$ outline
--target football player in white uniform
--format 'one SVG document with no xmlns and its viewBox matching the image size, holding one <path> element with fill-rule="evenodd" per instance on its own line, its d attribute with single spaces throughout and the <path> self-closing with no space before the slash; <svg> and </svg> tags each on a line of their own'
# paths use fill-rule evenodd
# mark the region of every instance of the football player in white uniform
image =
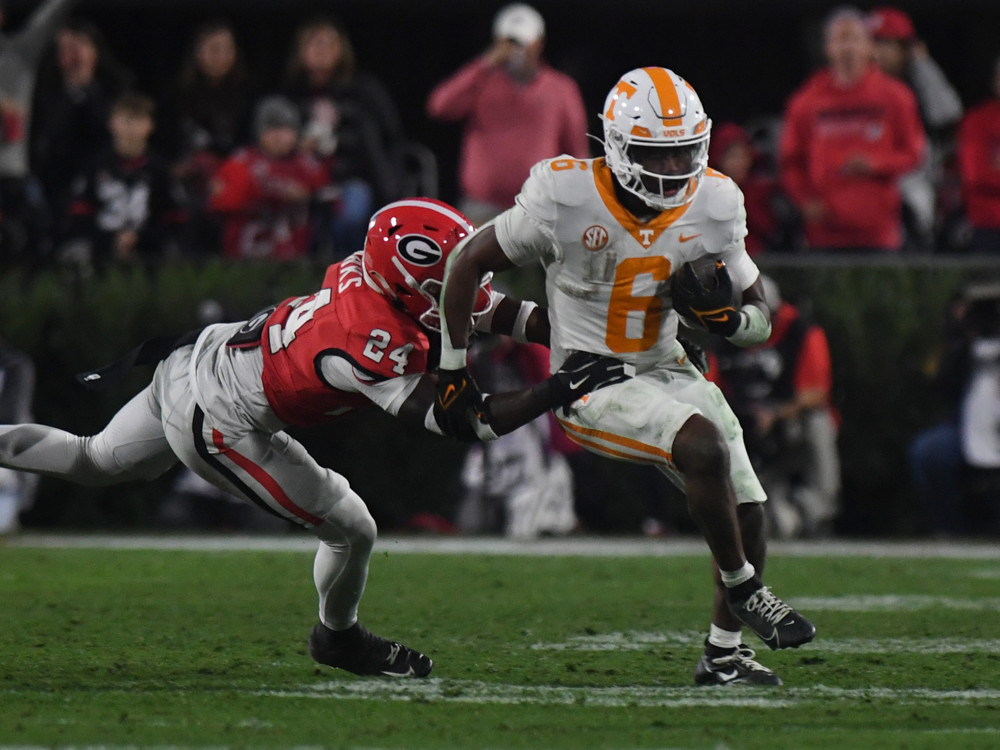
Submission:
<svg viewBox="0 0 1000 750">
<path fill-rule="evenodd" d="M 766 551 L 761 504 L 766 498 L 749 461 L 739 423 L 721 394 L 690 362 L 676 336 L 681 308 L 687 320 L 744 347 L 767 340 L 771 324 L 757 268 L 745 250 L 746 222 L 742 194 L 733 181 L 706 166 L 711 123 L 692 85 L 670 70 L 650 66 L 625 73 L 609 93 L 602 114 L 605 158 L 584 160 L 562 157 L 539 162 L 532 170 L 513 207 L 472 235 L 450 259 L 444 295 L 443 347 L 438 385 L 440 405 L 457 420 L 470 408 L 489 420 L 489 406 L 476 405 L 477 389 L 465 371 L 468 334 L 461 322 L 469 318 L 478 279 L 485 273 L 538 262 L 544 267 L 551 328 L 551 369 L 556 369 L 573 352 L 592 352 L 619 358 L 636 369 L 636 377 L 583 397 L 556 415 L 567 436 L 588 449 L 611 458 L 654 464 L 686 493 L 689 509 L 713 553 L 716 588 L 714 611 L 705 650 L 695 670 L 696 684 L 782 684 L 777 675 L 757 662 L 740 635 L 745 624 L 773 649 L 796 647 L 813 639 L 815 627 L 761 584 Z M 687 263 L 706 256 L 717 259 L 714 283 L 691 282 L 695 268 Z M 688 273 L 686 285 L 672 284 L 675 274 Z"/>
<path fill-rule="evenodd" d="M 319 597 L 319 619 L 309 635 L 309 652 L 317 662 L 363 675 L 428 676 L 433 662 L 420 652 L 367 631 L 357 620 L 376 531 L 374 519 L 345 477 L 319 464 L 283 428 L 328 422 L 351 410 L 376 405 L 412 425 L 465 438 L 495 438 L 588 391 L 626 378 L 621 360 L 582 352 L 569 359 L 560 372 L 530 388 L 493 395 L 488 402 L 497 417 L 491 425 L 445 424 L 435 403 L 434 375 L 427 372 L 439 314 L 439 296 L 447 257 L 474 227 L 455 208 L 427 197 L 390 203 L 372 217 L 364 249 L 329 267 L 319 291 L 272 306 L 248 321 L 209 326 L 171 350 L 157 366 L 151 384 L 129 401 L 98 435 L 84 437 L 39 424 L 0 425 L 0 466 L 95 485 L 157 477 L 179 461 L 214 485 L 306 528 L 320 540 L 312 572 Z M 476 309 L 468 321 L 483 330 L 547 344 L 548 326 L 543 311 L 491 291 L 487 278 L 478 287 Z M 94 382 L 122 369 L 118 364 L 85 375 L 84 382 Z"/>
</svg>

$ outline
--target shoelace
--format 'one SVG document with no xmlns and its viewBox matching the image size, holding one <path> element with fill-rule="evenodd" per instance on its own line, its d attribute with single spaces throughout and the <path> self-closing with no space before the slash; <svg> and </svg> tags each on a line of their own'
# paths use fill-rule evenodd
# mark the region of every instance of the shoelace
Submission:
<svg viewBox="0 0 1000 750">
<path fill-rule="evenodd" d="M 390 665 L 394 665 L 398 655 L 402 649 L 402 645 L 396 642 L 392 642 L 389 644 L 390 648 L 389 652 L 383 664 Z"/>
<path fill-rule="evenodd" d="M 773 594 L 768 587 L 763 587 L 749 597 L 744 608 L 750 612 L 758 612 L 763 619 L 771 624 L 775 625 L 788 614 L 792 611 L 791 607 Z"/>
<path fill-rule="evenodd" d="M 731 664 L 737 664 L 752 671 L 770 671 L 762 665 L 755 661 L 756 652 L 752 649 L 742 644 L 733 652 L 735 653 L 712 659 L 712 663 L 719 666 L 723 666 Z"/>
</svg>

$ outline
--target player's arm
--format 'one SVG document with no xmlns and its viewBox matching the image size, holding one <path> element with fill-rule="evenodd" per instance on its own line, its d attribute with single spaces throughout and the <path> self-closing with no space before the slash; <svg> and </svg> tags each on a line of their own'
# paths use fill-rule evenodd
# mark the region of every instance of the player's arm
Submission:
<svg viewBox="0 0 1000 750">
<path fill-rule="evenodd" d="M 540 383 L 530 387 L 486 396 L 479 402 L 456 413 L 446 414 L 438 395 L 438 375 L 433 373 L 423 375 L 395 414 L 411 426 L 422 426 L 430 431 L 469 441 L 494 439 L 532 421 L 549 410 L 570 404 L 588 392 L 626 380 L 633 372 L 629 366 L 614 358 L 583 352 L 574 352 L 565 361 L 559 371 Z"/>
<path fill-rule="evenodd" d="M 488 330 L 491 333 L 505 335 L 520 343 L 536 343 L 548 347 L 550 339 L 550 329 L 547 311 L 531 301 L 523 301 L 503 295 L 496 304 L 495 309 L 492 313 Z"/>
<path fill-rule="evenodd" d="M 465 368 L 469 338 L 468 322 L 471 318 L 481 278 L 488 273 L 509 270 L 515 266 L 504 252 L 497 239 L 494 226 L 488 224 L 472 235 L 464 245 L 449 257 L 442 297 L 442 341 L 441 370 L 456 370 Z"/>
<path fill-rule="evenodd" d="M 470 331 L 469 324 L 482 278 L 488 273 L 511 269 L 514 264 L 505 254 L 496 237 L 494 225 L 487 224 L 471 236 L 449 256 L 441 296 L 441 351 L 437 387 L 437 407 L 440 419 L 447 423 L 447 432 L 456 434 L 465 430 L 469 422 L 469 416 L 482 409 L 482 394 L 466 368 Z"/>
</svg>

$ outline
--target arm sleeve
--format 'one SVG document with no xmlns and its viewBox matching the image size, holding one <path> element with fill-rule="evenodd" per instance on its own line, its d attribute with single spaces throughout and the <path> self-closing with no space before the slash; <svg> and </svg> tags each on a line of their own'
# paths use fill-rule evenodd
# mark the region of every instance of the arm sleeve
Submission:
<svg viewBox="0 0 1000 750">
<path fill-rule="evenodd" d="M 489 64 L 479 58 L 462 67 L 457 72 L 434 87 L 427 100 L 426 110 L 429 117 L 444 120 L 460 120 L 469 116 L 473 110 L 476 99 L 491 70 Z"/>
<path fill-rule="evenodd" d="M 962 102 L 957 92 L 949 82 L 938 64 L 930 56 L 913 60 L 910 67 L 911 79 L 925 119 L 931 128 L 944 128 L 955 124 L 961 119 L 963 112 Z"/>
<path fill-rule="evenodd" d="M 396 416 L 402 405 L 418 385 L 421 375 L 417 374 L 392 378 L 375 383 L 362 380 L 357 377 L 350 362 L 341 357 L 330 355 L 321 358 L 320 366 L 325 382 L 339 390 L 351 393 L 360 393 L 392 416 Z"/>
</svg>

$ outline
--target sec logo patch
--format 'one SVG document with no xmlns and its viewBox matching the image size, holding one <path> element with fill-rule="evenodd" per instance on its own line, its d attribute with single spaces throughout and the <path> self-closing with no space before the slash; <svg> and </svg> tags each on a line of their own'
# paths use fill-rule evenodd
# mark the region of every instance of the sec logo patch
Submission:
<svg viewBox="0 0 1000 750">
<path fill-rule="evenodd" d="M 604 248 L 607 244 L 609 240 L 609 235 L 607 230 L 601 225 L 592 225 L 585 230 L 581 240 L 584 247 L 591 251 L 595 252 Z"/>
</svg>

